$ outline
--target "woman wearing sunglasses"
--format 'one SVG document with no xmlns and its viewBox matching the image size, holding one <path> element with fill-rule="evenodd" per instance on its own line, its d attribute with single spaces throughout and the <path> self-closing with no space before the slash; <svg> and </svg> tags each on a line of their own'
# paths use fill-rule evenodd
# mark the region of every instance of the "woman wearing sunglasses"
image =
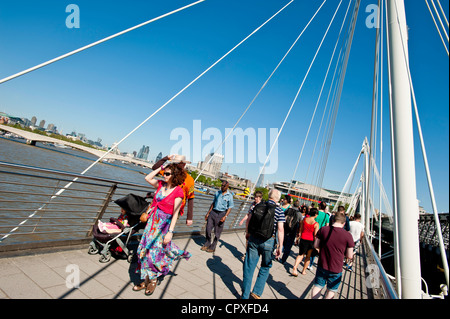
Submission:
<svg viewBox="0 0 450 319">
<path fill-rule="evenodd" d="M 138 247 L 137 253 L 139 257 L 137 271 L 144 282 L 133 287 L 134 292 L 145 289 L 145 295 L 151 295 L 154 291 L 156 287 L 158 277 L 168 274 L 174 261 L 180 258 L 190 259 L 191 254 L 178 248 L 172 241 L 173 232 L 176 224 L 184 195 L 181 185 L 186 177 L 185 171 L 176 164 L 170 164 L 166 167 L 161 167 L 153 171 L 144 179 L 153 186 L 157 188 L 152 204 L 149 209 L 147 223 L 141 240 Z M 161 170 L 164 170 L 164 181 L 157 180 L 155 177 L 159 174 Z"/>
</svg>

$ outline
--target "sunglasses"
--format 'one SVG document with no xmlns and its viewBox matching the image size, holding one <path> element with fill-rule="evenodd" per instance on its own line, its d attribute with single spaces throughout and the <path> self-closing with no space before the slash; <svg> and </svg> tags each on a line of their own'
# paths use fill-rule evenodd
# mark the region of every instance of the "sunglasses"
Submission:
<svg viewBox="0 0 450 319">
<path fill-rule="evenodd" d="M 164 176 L 170 176 L 173 174 L 170 172 L 164 172 Z"/>
</svg>

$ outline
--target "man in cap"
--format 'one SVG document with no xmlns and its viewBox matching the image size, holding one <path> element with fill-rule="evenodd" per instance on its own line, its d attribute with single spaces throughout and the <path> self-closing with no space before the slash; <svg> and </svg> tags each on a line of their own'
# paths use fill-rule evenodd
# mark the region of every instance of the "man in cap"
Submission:
<svg viewBox="0 0 450 319">
<path fill-rule="evenodd" d="M 213 203 L 212 203 L 208 212 L 205 217 L 206 222 L 207 220 L 206 231 L 206 242 L 201 250 L 212 253 L 215 251 L 217 243 L 220 238 L 222 230 L 223 230 L 225 221 L 231 210 L 234 206 L 233 198 L 233 194 L 228 189 L 229 185 L 227 181 L 223 179 L 221 187 L 221 190 L 217 191 L 214 197 Z M 211 243 L 211 235 L 213 228 L 215 235 L 214 239 Z"/>
</svg>

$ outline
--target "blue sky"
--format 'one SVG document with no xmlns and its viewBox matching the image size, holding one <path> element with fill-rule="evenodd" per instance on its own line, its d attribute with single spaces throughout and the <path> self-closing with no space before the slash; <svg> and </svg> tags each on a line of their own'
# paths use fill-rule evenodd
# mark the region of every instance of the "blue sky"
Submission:
<svg viewBox="0 0 450 319">
<path fill-rule="evenodd" d="M 202 72 L 286 4 L 288 0 L 207 0 L 204 2 L 61 61 L 0 85 L 0 110 L 13 115 L 46 120 L 46 124 L 53 123 L 66 134 L 74 130 L 94 140 L 101 138 L 106 146 L 118 141 Z M 296 0 L 242 45 L 218 64 L 118 147 L 123 151 L 138 151 L 142 145 L 150 145 L 150 158 L 154 159 L 160 151 L 167 155 L 176 141 L 170 140 L 170 133 L 178 127 L 193 133 L 193 120 L 201 120 L 202 129 L 217 128 L 224 138 L 226 128 L 231 128 L 322 2 L 318 0 Z M 0 7 L 0 79 L 8 76 L 193 2 L 177 0 L 139 1 L 74 1 L 1 1 Z M 406 0 L 409 35 L 410 63 L 433 182 L 439 211 L 448 211 L 449 195 L 449 130 L 448 58 L 424 1 Z M 370 135 L 375 39 L 375 30 L 366 27 L 366 7 L 378 1 L 363 0 L 359 15 L 323 186 L 337 190 L 342 188 L 361 148 L 364 137 Z M 294 98 L 339 1 L 329 0 L 239 124 L 242 129 L 279 128 Z M 265 178 L 271 182 L 291 179 L 348 2 L 342 5 L 280 137 L 278 145 L 278 172 Z M 308 169 L 326 97 L 324 93 L 295 178 L 309 183 L 313 182 L 316 157 Z M 387 193 L 391 193 L 388 108 L 387 89 L 385 91 L 383 117 L 383 179 Z M 422 206 L 431 211 L 420 146 L 416 135 L 417 194 Z M 224 163 L 222 170 L 256 180 L 260 162 L 246 164 Z M 72 3 L 78 5 L 80 12 L 80 28 L 66 28 L 66 6 Z M 444 7 L 448 17 L 448 2 L 443 1 Z M 267 151 L 270 146 L 267 133 Z"/>
</svg>

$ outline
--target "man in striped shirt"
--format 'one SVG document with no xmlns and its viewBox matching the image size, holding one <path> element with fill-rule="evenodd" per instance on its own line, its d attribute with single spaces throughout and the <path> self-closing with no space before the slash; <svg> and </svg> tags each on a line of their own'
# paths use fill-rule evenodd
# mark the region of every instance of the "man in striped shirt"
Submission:
<svg viewBox="0 0 450 319">
<path fill-rule="evenodd" d="M 243 266 L 243 276 L 242 299 L 247 299 L 251 297 L 254 299 L 260 299 L 269 275 L 270 268 L 272 267 L 273 253 L 275 248 L 275 258 L 280 258 L 283 245 L 285 215 L 281 208 L 276 204 L 279 200 L 281 195 L 279 191 L 274 189 L 269 192 L 269 200 L 265 205 L 275 207 L 274 224 L 272 236 L 266 240 L 260 238 L 249 233 L 248 226 L 251 220 L 253 211 L 250 212 L 247 224 L 247 229 L 246 233 L 248 237 L 248 242 L 245 260 Z M 254 271 L 261 255 L 261 264 L 257 278 L 252 292 L 250 292 Z M 275 239 L 277 235 L 278 241 L 277 243 Z"/>
</svg>

